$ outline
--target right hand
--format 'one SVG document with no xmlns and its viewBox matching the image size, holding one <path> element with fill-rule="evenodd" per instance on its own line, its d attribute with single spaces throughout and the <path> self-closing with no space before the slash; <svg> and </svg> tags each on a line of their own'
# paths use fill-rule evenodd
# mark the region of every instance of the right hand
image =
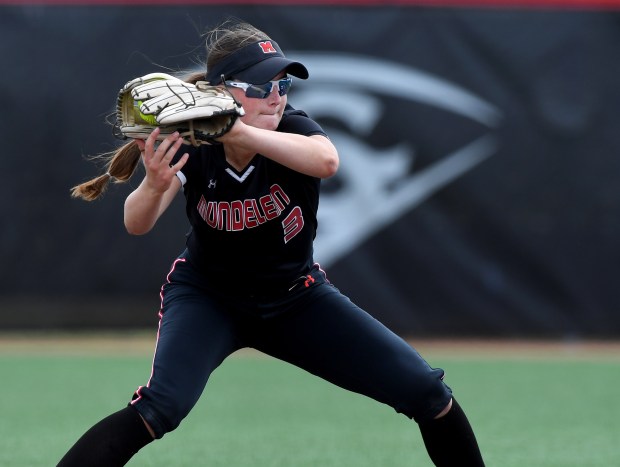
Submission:
<svg viewBox="0 0 620 467">
<path fill-rule="evenodd" d="M 182 145 L 183 141 L 178 132 L 169 135 L 156 146 L 157 138 L 160 131 L 157 127 L 149 136 L 146 140 L 135 139 L 135 140 L 142 154 L 142 158 L 146 172 L 145 182 L 147 187 L 155 193 L 161 194 L 168 190 L 178 171 L 180 171 L 189 158 L 189 154 L 185 153 L 175 165 L 170 165 L 171 161 Z"/>
</svg>

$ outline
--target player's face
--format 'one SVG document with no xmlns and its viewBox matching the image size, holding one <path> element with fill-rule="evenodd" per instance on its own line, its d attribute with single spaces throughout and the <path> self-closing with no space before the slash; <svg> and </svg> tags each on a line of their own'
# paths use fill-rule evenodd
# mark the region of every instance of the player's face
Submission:
<svg viewBox="0 0 620 467">
<path fill-rule="evenodd" d="M 274 85 L 267 97 L 263 98 L 247 97 L 245 91 L 240 88 L 229 87 L 235 98 L 242 104 L 245 114 L 241 119 L 245 124 L 263 129 L 271 130 L 275 130 L 279 124 L 287 102 L 287 94 L 281 96 L 277 85 Z M 272 81 L 280 80 L 285 77 L 285 73 L 281 73 L 272 79 Z"/>
</svg>

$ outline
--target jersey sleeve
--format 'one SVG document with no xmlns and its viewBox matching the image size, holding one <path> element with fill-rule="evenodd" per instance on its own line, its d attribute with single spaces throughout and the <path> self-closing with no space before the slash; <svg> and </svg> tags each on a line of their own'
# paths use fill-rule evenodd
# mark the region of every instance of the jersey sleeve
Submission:
<svg viewBox="0 0 620 467">
<path fill-rule="evenodd" d="M 278 127 L 277 131 L 288 133 L 300 134 L 305 136 L 320 135 L 327 137 L 327 135 L 320 125 L 309 117 L 304 111 L 295 109 L 287 104 L 281 121 Z"/>
</svg>

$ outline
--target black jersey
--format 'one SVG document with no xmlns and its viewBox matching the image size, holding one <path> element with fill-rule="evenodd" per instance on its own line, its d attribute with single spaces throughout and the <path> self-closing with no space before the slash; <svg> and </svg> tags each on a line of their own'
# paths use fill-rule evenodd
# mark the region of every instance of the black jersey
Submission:
<svg viewBox="0 0 620 467">
<path fill-rule="evenodd" d="M 191 155 L 179 175 L 183 182 L 187 214 L 192 228 L 188 235 L 187 244 L 190 261 L 203 273 L 210 284 L 220 288 L 251 292 L 266 292 L 280 290 L 307 272 L 313 264 L 313 241 L 316 234 L 320 179 L 296 172 L 259 154 L 240 172 L 227 163 L 222 145 L 204 146 L 181 148 L 174 161 L 187 151 Z M 287 106 L 277 131 L 306 135 L 325 134 L 321 127 L 304 113 Z"/>
</svg>

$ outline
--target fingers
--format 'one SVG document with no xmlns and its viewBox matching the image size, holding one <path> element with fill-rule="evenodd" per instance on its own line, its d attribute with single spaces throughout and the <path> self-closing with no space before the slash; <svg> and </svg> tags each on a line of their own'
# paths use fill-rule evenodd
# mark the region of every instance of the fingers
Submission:
<svg viewBox="0 0 620 467">
<path fill-rule="evenodd" d="M 186 163 L 189 157 L 189 153 L 185 153 L 177 163 L 171 166 L 171 168 L 174 172 L 175 174 L 179 172 Z"/>
<path fill-rule="evenodd" d="M 142 156 L 146 172 L 147 185 L 157 192 L 167 191 L 173 179 L 185 164 L 189 158 L 189 154 L 185 154 L 173 165 L 171 162 L 183 143 L 183 139 L 178 132 L 169 135 L 165 138 L 157 145 L 158 138 L 160 135 L 160 129 L 156 128 L 145 140 L 138 140 L 138 146 L 142 151 Z"/>
<path fill-rule="evenodd" d="M 149 159 L 151 158 L 155 151 L 155 144 L 160 132 L 160 128 L 155 128 L 151 133 L 147 139 L 145 140 L 145 144 L 143 152 L 145 157 Z"/>
<path fill-rule="evenodd" d="M 162 142 L 156 152 L 161 154 L 161 158 L 160 164 L 169 167 L 171 161 L 178 151 L 183 141 L 178 132 L 176 132 L 169 136 Z"/>
<path fill-rule="evenodd" d="M 178 132 L 171 134 L 161 141 L 161 143 L 156 147 L 157 141 L 161 130 L 157 127 L 142 144 L 137 140 L 143 156 L 145 163 L 152 166 L 159 165 L 169 166 L 170 162 L 180 147 L 183 141 Z"/>
<path fill-rule="evenodd" d="M 140 152 L 144 152 L 145 148 L 145 140 L 138 139 L 134 139 L 134 140 L 140 151 Z"/>
</svg>

